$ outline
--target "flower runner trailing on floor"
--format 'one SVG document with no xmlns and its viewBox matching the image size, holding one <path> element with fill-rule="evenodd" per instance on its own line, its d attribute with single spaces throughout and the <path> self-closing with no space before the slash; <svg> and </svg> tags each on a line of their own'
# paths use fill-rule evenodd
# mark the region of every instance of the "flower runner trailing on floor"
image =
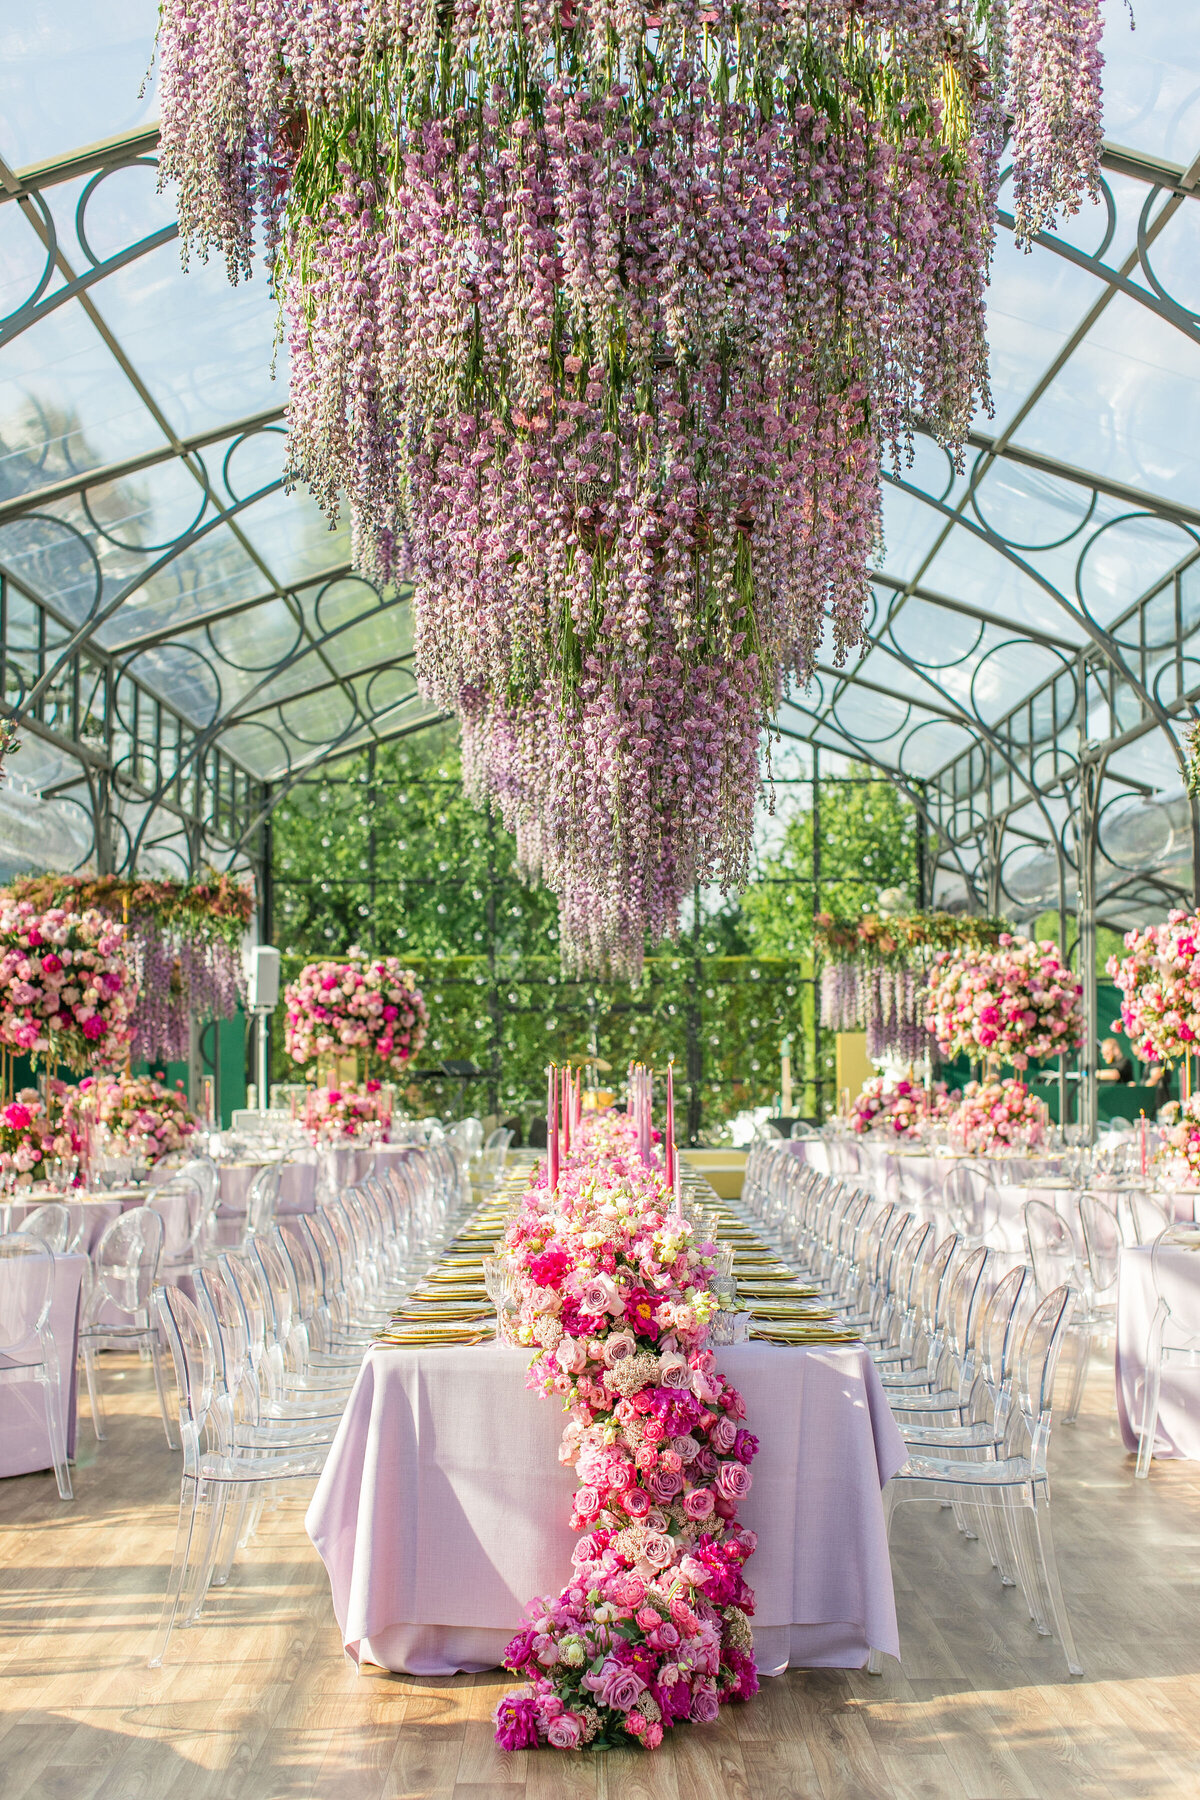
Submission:
<svg viewBox="0 0 1200 1800">
<path fill-rule="evenodd" d="M 571 1524 L 580 1533 L 571 1580 L 559 1595 L 531 1601 L 526 1624 L 506 1648 L 505 1665 L 529 1684 L 500 1702 L 496 1738 L 503 1748 L 639 1742 L 654 1749 L 675 1722 L 712 1722 L 725 1701 L 748 1698 L 758 1689 L 749 1619 L 755 1603 L 741 1571 L 757 1539 L 738 1525 L 738 1503 L 749 1490 L 757 1440 L 745 1427 L 742 1397 L 717 1371 L 705 1338 L 717 1303 L 712 1287 L 714 1245 L 698 1242 L 657 1165 L 640 1157 L 635 1123 L 611 1114 L 582 1121 L 552 1189 L 548 1164 L 539 1168 L 504 1239 L 519 1304 L 513 1336 L 534 1349 L 527 1385 L 570 1409 L 559 1455 L 578 1475 Z"/>
<path fill-rule="evenodd" d="M 160 31 L 163 181 L 176 179 L 183 251 L 221 252 L 236 281 L 263 244 L 282 302 L 290 351 L 289 464 L 331 514 L 348 497 L 356 561 L 378 579 L 413 574 L 419 678 L 427 695 L 460 714 L 468 784 L 500 805 L 523 859 L 559 896 L 566 961 L 637 972 L 647 933 L 670 932 L 695 882 L 744 879 L 758 785 L 758 736 L 790 677 L 810 675 L 827 622 L 835 658 L 858 642 L 880 524 L 881 461 L 903 462 L 916 421 L 956 453 L 988 384 L 983 305 L 1006 132 L 1017 233 L 1024 240 L 1098 184 L 1100 0 L 825 0 L 784 8 L 768 0 L 574 0 L 541 7 L 421 1 L 163 0 Z"/>
</svg>

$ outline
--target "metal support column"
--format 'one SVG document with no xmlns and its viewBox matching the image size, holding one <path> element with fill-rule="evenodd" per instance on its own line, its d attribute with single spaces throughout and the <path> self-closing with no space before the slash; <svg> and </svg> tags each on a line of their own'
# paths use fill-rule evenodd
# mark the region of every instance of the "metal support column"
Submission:
<svg viewBox="0 0 1200 1800">
<path fill-rule="evenodd" d="M 1097 1127 L 1097 1056 L 1098 1026 L 1096 896 L 1096 860 L 1098 807 L 1105 757 L 1089 754 L 1087 744 L 1081 746 L 1079 792 L 1077 861 L 1077 974 L 1082 985 L 1084 1042 L 1079 1057 L 1079 1119 L 1084 1143 L 1094 1143 Z"/>
<path fill-rule="evenodd" d="M 820 985 L 821 973 L 814 932 L 811 966 L 812 980 L 811 995 L 812 999 L 813 1115 L 819 1124 L 823 1119 L 824 1068 L 820 1013 Z M 814 917 L 821 911 L 821 841 L 820 762 L 819 751 L 814 744 L 812 755 L 812 856 L 811 860 L 812 892 L 812 910 Z"/>
</svg>

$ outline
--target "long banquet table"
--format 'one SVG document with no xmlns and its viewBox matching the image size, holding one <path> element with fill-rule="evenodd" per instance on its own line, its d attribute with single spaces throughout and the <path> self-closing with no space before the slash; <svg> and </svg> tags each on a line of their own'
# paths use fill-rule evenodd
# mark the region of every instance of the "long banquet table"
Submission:
<svg viewBox="0 0 1200 1800">
<path fill-rule="evenodd" d="M 568 1524 L 575 1474 L 557 1461 L 564 1416 L 556 1403 L 525 1391 L 527 1352 L 491 1344 L 476 1347 L 374 1348 L 367 1354 L 307 1517 L 308 1530 L 329 1572 L 334 1608 L 347 1653 L 357 1663 L 425 1675 L 496 1668 L 529 1600 L 559 1590 L 569 1578 L 574 1535 Z M 721 1348 L 718 1363 L 744 1394 L 748 1425 L 760 1438 L 752 1492 L 740 1508 L 741 1520 L 759 1534 L 759 1546 L 745 1572 L 758 1598 L 753 1630 L 760 1673 L 778 1674 L 788 1667 L 862 1667 L 871 1648 L 898 1655 L 898 1637 L 881 1489 L 905 1460 L 905 1450 L 873 1364 L 860 1345 L 808 1347 L 753 1342 Z"/>
</svg>

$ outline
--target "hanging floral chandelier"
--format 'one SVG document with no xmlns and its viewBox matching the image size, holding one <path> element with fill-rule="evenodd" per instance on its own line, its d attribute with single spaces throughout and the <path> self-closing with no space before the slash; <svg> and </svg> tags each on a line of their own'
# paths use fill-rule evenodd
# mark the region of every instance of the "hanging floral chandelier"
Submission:
<svg viewBox="0 0 1200 1800">
<path fill-rule="evenodd" d="M 743 880 L 757 793 L 759 738 L 790 677 L 806 680 L 823 640 L 839 660 L 859 638 L 869 557 L 879 544 L 881 458 L 904 459 L 914 418 L 956 451 L 987 388 L 983 302 L 1008 106 L 1018 232 L 1024 238 L 1094 185 L 1099 147 L 1099 0 L 811 0 L 776 6 L 765 0 L 537 0 L 525 7 L 426 1 L 163 0 L 161 176 L 176 180 L 184 253 L 220 250 L 237 281 L 262 243 L 282 304 L 290 353 L 290 468 L 332 516 L 349 505 L 356 562 L 375 578 L 413 577 L 422 691 L 460 716 L 469 789 L 499 806 L 526 867 L 558 893 L 567 964 L 636 973 L 647 934 L 669 933 L 693 884 Z"/>
</svg>

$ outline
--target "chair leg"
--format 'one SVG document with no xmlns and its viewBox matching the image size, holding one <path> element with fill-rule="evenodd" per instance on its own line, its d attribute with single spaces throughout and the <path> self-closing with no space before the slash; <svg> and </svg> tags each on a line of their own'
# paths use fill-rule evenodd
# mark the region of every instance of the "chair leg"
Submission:
<svg viewBox="0 0 1200 1800">
<path fill-rule="evenodd" d="M 981 1507 L 978 1512 L 981 1535 L 985 1543 L 993 1567 L 999 1575 L 1002 1586 L 1011 1587 L 1015 1585 L 1010 1548 L 1003 1532 L 1002 1522 L 998 1522 L 993 1508 Z"/>
<path fill-rule="evenodd" d="M 172 1434 L 170 1410 L 165 1375 L 162 1362 L 162 1349 L 156 1333 L 150 1340 L 149 1348 L 160 1411 L 168 1448 L 173 1451 L 179 1447 L 175 1442 Z"/>
<path fill-rule="evenodd" d="M 1082 1676 L 1084 1672 L 1079 1660 L 1059 1579 L 1050 1521 L 1048 1500 L 1044 1500 L 1033 1509 L 1034 1537 L 1059 1640 L 1065 1654 L 1069 1673 L 1073 1676 Z"/>
<path fill-rule="evenodd" d="M 1157 1358 L 1147 1366 L 1143 1404 L 1143 1409 L 1135 1474 L 1136 1478 L 1144 1479 L 1148 1477 L 1156 1439 L 1161 1385 L 1161 1359 Z"/>
<path fill-rule="evenodd" d="M 226 1521 L 231 1509 L 230 1489 L 226 1484 L 213 1484 L 208 1488 L 206 1502 L 201 1508 L 206 1514 L 190 1602 L 181 1624 L 190 1627 L 198 1622 L 218 1568 L 218 1558 Z"/>
<path fill-rule="evenodd" d="M 1021 1505 L 1003 1508 L 1003 1523 L 1012 1546 L 1019 1583 L 1029 1615 L 1039 1635 L 1051 1636 L 1046 1600 L 1041 1581 L 1039 1557 L 1032 1530 L 1032 1508 Z"/>
<path fill-rule="evenodd" d="M 43 1396 L 49 1444 L 60 1500 L 72 1500 L 74 1496 L 68 1467 L 66 1441 L 61 1402 L 57 1356 L 51 1339 L 44 1353 L 48 1355 L 42 1379 Z"/>
<path fill-rule="evenodd" d="M 106 1436 L 103 1404 L 95 1349 L 91 1340 L 85 1340 L 82 1350 L 89 1401 L 94 1433 L 98 1441 L 104 1441 Z"/>
<path fill-rule="evenodd" d="M 1074 1370 L 1068 1403 L 1063 1418 L 1064 1425 L 1074 1425 L 1077 1421 L 1089 1373 L 1092 1336 L 1091 1329 L 1080 1328 L 1069 1331 L 1068 1338 L 1074 1351 Z"/>
<path fill-rule="evenodd" d="M 200 1501 L 197 1482 L 193 1478 L 185 1476 L 181 1484 L 180 1508 L 173 1562 L 169 1575 L 154 1649 L 148 1664 L 154 1669 L 162 1666 L 182 1597 L 187 1587 L 187 1578 Z"/>
</svg>

